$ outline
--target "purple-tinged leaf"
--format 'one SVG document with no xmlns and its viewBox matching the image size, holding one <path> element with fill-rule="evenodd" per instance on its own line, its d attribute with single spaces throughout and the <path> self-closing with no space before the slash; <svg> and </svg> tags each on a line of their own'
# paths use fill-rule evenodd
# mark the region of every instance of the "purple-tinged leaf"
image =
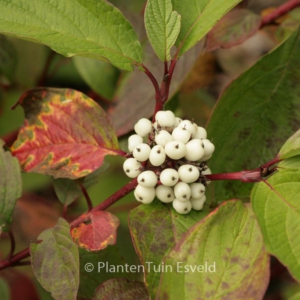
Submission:
<svg viewBox="0 0 300 300">
<path fill-rule="evenodd" d="M 102 284 L 97 288 L 92 300 L 131 300 L 135 299 L 142 300 L 148 300 L 149 296 L 145 287 L 144 283 L 136 281 L 130 281 L 125 278 L 120 278 L 116 279 L 111 279 L 107 281 Z"/>
<path fill-rule="evenodd" d="M 262 299 L 268 285 L 269 277 L 269 258 L 264 247 L 262 235 L 254 214 L 249 204 L 244 204 L 240 201 L 233 200 L 224 203 L 212 212 L 205 218 L 190 228 L 164 260 L 164 266 L 165 270 L 162 274 L 156 299 L 251 299 L 255 300 Z"/>
<path fill-rule="evenodd" d="M 1 231 L 6 231 L 8 226 L 12 220 L 12 214 L 14 210 L 15 204 L 17 199 L 21 197 L 22 193 L 22 182 L 20 166 L 18 160 L 12 156 L 10 152 L 3 149 L 4 143 L 1 139 L 0 141 L 0 225 Z"/>
<path fill-rule="evenodd" d="M 260 26 L 261 22 L 261 17 L 247 9 L 234 9 L 224 16 L 212 29 L 209 33 L 207 37 L 207 42 L 206 47 L 207 51 L 212 51 L 219 48 L 229 48 L 236 45 L 240 44 L 253 35 L 257 32 Z"/>
<path fill-rule="evenodd" d="M 77 292 L 79 284 L 79 256 L 77 247 L 71 238 L 69 224 L 63 219 L 59 219 L 57 224 L 53 229 L 48 229 L 41 233 L 38 239 L 42 241 L 40 244 L 31 244 L 30 250 L 31 252 L 33 272 L 45 290 L 51 292 L 52 297 L 56 300 L 68 299 L 69 300 L 77 299 Z"/>
<path fill-rule="evenodd" d="M 184 233 L 193 225 L 205 217 L 208 213 L 207 209 L 201 212 L 193 211 L 186 215 L 177 214 L 171 207 L 164 204 L 159 201 L 155 201 L 150 205 L 141 205 L 130 212 L 129 219 L 129 226 L 134 245 L 141 262 L 145 269 L 145 274 L 144 274 L 146 285 L 152 298 L 155 298 L 161 274 L 162 273 L 154 271 L 158 271 L 166 254 L 170 251 L 181 238 Z"/>
</svg>

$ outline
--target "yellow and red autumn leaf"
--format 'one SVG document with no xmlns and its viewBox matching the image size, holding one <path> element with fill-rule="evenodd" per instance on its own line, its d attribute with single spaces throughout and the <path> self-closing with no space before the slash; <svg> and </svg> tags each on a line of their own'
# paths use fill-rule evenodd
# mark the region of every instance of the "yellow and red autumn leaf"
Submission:
<svg viewBox="0 0 300 300">
<path fill-rule="evenodd" d="M 22 106 L 25 112 L 25 122 L 19 133 L 18 137 L 11 149 L 14 156 L 18 158 L 24 171 L 29 172 L 33 172 L 51 175 L 57 178 L 64 177 L 74 179 L 85 176 L 99 168 L 102 164 L 103 160 L 106 155 L 118 155 L 119 151 L 117 138 L 115 132 L 108 119 L 106 114 L 98 104 L 82 93 L 71 89 L 43 88 L 37 88 L 26 92 L 22 95 L 18 103 Z"/>
<path fill-rule="evenodd" d="M 89 251 L 97 251 L 101 250 L 105 248 L 109 245 L 112 245 L 116 243 L 117 232 L 117 228 L 120 223 L 117 217 L 110 213 L 106 211 L 97 211 L 88 214 L 88 222 L 83 222 L 76 226 L 71 229 L 71 235 L 75 243 L 79 246 Z M 86 219 L 87 215 L 81 215 L 82 220 Z"/>
</svg>

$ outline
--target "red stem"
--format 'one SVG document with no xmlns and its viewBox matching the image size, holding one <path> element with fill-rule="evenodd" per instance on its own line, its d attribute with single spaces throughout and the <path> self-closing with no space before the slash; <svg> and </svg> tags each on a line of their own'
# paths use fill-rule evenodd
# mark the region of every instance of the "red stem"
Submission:
<svg viewBox="0 0 300 300">
<path fill-rule="evenodd" d="M 206 178 L 212 181 L 221 180 L 240 180 L 244 182 L 257 182 L 261 180 L 261 170 L 259 169 L 254 169 L 256 170 L 244 171 L 227 173 L 213 174 L 209 175 L 205 175 Z"/>
<path fill-rule="evenodd" d="M 154 87 L 156 95 L 156 98 L 160 96 L 160 91 L 159 86 L 157 81 L 151 72 L 145 65 L 141 65 L 142 68 L 144 69 L 145 73 L 148 77 L 152 83 Z"/>
<path fill-rule="evenodd" d="M 53 51 L 52 50 L 48 57 L 44 68 L 37 85 L 39 86 L 43 86 L 44 85 L 47 78 L 47 75 L 52 61 L 55 56 L 56 53 Z"/>
<path fill-rule="evenodd" d="M 14 235 L 11 229 L 10 230 L 9 228 L 8 233 L 10 240 L 11 246 L 9 254 L 8 254 L 7 258 L 9 261 L 12 257 L 15 251 L 15 240 Z"/>
<path fill-rule="evenodd" d="M 2 270 L 15 264 L 16 263 L 17 263 L 25 258 L 29 257 L 30 255 L 30 249 L 28 248 L 26 249 L 25 249 L 13 256 L 9 259 L 6 259 L 0 262 L 0 270 Z"/>
<path fill-rule="evenodd" d="M 263 180 L 263 178 L 268 176 L 274 172 L 275 172 L 277 168 L 275 167 L 271 169 L 269 168 L 280 161 L 279 157 L 277 157 L 256 169 L 252 170 L 247 170 L 238 172 L 224 173 L 217 174 L 205 175 L 205 178 L 209 179 L 210 181 L 223 180 L 239 180 L 243 182 L 259 182 Z"/>
<path fill-rule="evenodd" d="M 92 209 L 91 212 L 106 210 L 106 209 L 125 196 L 135 189 L 135 188 L 138 184 L 137 182 L 137 178 L 134 178 L 133 180 L 128 183 L 104 201 Z"/>
<path fill-rule="evenodd" d="M 298 6 L 300 6 L 300 0 L 291 0 L 278 7 L 273 11 L 262 18 L 261 25 L 261 27 L 265 26 L 272 23 L 275 20 L 279 17 L 284 15 L 286 14 L 293 9 Z"/>
<path fill-rule="evenodd" d="M 78 180 L 77 181 L 77 182 L 79 185 L 85 198 L 87 203 L 88 209 L 90 212 L 93 208 L 93 205 L 91 200 L 89 196 L 87 191 L 82 183 Z"/>
<path fill-rule="evenodd" d="M 119 200 L 131 192 L 137 185 L 137 178 L 134 178 L 134 179 L 120 189 L 119 190 L 104 201 L 92 209 L 87 213 L 84 216 L 84 218 L 80 217 L 74 220 L 71 224 L 71 228 L 73 228 L 84 222 L 88 222 L 90 218 L 89 215 L 96 211 L 101 211 L 105 210 Z"/>
</svg>

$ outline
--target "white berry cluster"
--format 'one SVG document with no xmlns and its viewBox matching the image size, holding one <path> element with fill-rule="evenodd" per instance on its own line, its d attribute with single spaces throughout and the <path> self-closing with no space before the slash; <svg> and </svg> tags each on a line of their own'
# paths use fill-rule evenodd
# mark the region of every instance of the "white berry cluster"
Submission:
<svg viewBox="0 0 300 300">
<path fill-rule="evenodd" d="M 205 180 L 204 175 L 212 174 L 206 163 L 211 157 L 215 149 L 214 145 L 208 140 L 206 130 L 195 123 L 191 121 L 178 118 L 170 111 L 160 111 L 156 114 L 154 123 L 144 118 L 140 119 L 134 126 L 135 134 L 130 136 L 128 140 L 128 148 L 130 152 L 130 157 L 123 163 L 123 168 L 127 176 L 131 178 L 137 178 L 138 184 L 134 192 L 135 198 L 142 203 L 148 204 L 152 202 L 156 197 L 164 203 L 168 203 L 172 202 L 174 209 L 181 214 L 186 214 L 190 212 L 192 208 L 195 210 L 201 210 L 206 199 L 205 192 L 205 186 L 210 182 Z"/>
</svg>

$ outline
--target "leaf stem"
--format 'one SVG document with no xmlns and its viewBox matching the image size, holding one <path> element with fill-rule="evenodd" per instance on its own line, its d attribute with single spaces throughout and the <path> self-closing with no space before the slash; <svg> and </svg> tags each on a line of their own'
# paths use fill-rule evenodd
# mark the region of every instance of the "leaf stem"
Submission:
<svg viewBox="0 0 300 300">
<path fill-rule="evenodd" d="M 77 181 L 78 185 L 79 185 L 86 200 L 88 208 L 88 211 L 91 211 L 93 209 L 93 205 L 91 200 L 89 196 L 87 191 L 82 183 L 78 180 Z"/>
<path fill-rule="evenodd" d="M 293 9 L 298 6 L 300 6 L 300 0 L 291 0 L 278 7 L 273 11 L 262 18 L 261 24 L 260 27 L 263 27 L 267 25 L 272 23 L 272 22 L 281 16 L 285 15 L 286 14 Z"/>
<path fill-rule="evenodd" d="M 14 235 L 11 229 L 9 227 L 8 233 L 10 240 L 11 245 L 9 254 L 7 256 L 7 260 L 10 260 L 12 257 L 15 251 L 15 240 Z"/>
<path fill-rule="evenodd" d="M 156 79 L 149 69 L 144 65 L 143 64 L 140 66 L 144 69 L 145 73 L 148 77 L 152 83 L 154 87 L 156 95 L 156 100 L 160 95 L 160 91 L 158 83 Z"/>
<path fill-rule="evenodd" d="M 53 52 L 52 50 L 48 56 L 47 60 L 45 64 L 45 66 L 39 80 L 38 81 L 37 85 L 39 86 L 43 86 L 44 85 L 47 78 L 47 77 L 51 63 L 56 54 L 54 51 Z"/>
</svg>

